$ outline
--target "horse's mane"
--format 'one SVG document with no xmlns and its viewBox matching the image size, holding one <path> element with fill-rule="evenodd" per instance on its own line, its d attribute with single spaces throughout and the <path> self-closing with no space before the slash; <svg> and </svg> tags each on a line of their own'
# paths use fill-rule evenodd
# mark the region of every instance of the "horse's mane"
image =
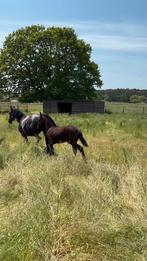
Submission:
<svg viewBox="0 0 147 261">
<path fill-rule="evenodd" d="M 52 122 L 53 125 L 56 126 L 56 124 L 52 118 L 47 114 L 46 113 L 42 113 L 42 115 Z"/>
<path fill-rule="evenodd" d="M 13 108 L 13 111 L 19 116 L 25 116 L 25 114 L 17 108 Z"/>
</svg>

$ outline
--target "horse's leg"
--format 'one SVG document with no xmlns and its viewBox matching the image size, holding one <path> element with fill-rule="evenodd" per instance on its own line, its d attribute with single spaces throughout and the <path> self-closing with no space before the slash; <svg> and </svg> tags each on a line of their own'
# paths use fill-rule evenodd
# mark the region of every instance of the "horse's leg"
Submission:
<svg viewBox="0 0 147 261">
<path fill-rule="evenodd" d="M 24 138 L 27 144 L 29 144 L 29 140 L 28 140 L 27 136 L 24 136 Z"/>
<path fill-rule="evenodd" d="M 77 148 L 76 145 L 72 144 L 71 143 L 73 151 L 73 152 L 76 156 L 77 152 Z"/>
<path fill-rule="evenodd" d="M 36 138 L 37 145 L 41 139 L 41 137 L 37 134 L 34 135 Z"/>
<path fill-rule="evenodd" d="M 85 160 L 85 156 L 83 147 L 78 144 L 76 144 L 77 149 L 79 150 Z"/>
<path fill-rule="evenodd" d="M 22 136 L 25 140 L 28 145 L 29 143 L 29 139 L 28 141 L 27 135 L 23 130 L 20 125 L 19 125 L 18 129 Z"/>
</svg>

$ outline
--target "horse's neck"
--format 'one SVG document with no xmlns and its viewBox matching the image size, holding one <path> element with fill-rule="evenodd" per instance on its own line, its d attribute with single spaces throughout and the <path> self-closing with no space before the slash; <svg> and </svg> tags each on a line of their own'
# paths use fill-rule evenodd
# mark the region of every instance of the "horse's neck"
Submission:
<svg viewBox="0 0 147 261">
<path fill-rule="evenodd" d="M 20 112 L 19 112 L 16 118 L 18 122 L 20 122 L 22 118 L 26 117 L 26 115 L 24 113 Z"/>
</svg>

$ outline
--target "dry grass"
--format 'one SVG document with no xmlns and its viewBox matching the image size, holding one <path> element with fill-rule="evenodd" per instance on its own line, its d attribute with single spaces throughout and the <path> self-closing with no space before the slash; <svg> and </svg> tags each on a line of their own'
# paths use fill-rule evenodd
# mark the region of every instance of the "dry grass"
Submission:
<svg viewBox="0 0 147 261">
<path fill-rule="evenodd" d="M 68 261 L 72 260 L 81 261 L 114 261 L 118 260 L 139 261 L 147 261 L 147 144 L 147 118 L 138 116 L 118 115 L 87 115 L 70 116 L 64 115 L 52 115 L 58 124 L 62 125 L 71 123 L 80 127 L 89 144 L 89 148 L 85 149 L 88 162 L 83 161 L 79 153 L 74 158 L 70 146 L 65 144 L 55 146 L 59 156 L 51 158 L 45 154 L 43 141 L 36 147 L 33 137 L 29 146 L 24 143 L 17 130 L 16 124 L 9 126 L 5 115 L 0 116 L 0 160 L 1 188 L 0 192 L 1 200 L 1 255 L 0 260 L 49 260 L 53 261 L 57 260 Z"/>
</svg>

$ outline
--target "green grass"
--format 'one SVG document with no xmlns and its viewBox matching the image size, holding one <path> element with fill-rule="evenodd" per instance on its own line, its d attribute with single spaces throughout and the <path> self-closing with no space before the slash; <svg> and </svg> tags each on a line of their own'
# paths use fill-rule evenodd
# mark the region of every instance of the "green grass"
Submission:
<svg viewBox="0 0 147 261">
<path fill-rule="evenodd" d="M 55 145 L 58 157 L 50 157 L 45 154 L 43 137 L 38 147 L 34 138 L 30 138 L 30 146 L 25 144 L 17 129 L 17 123 L 8 126 L 7 115 L 3 113 L 0 117 L 0 189 L 1 209 L 0 224 L 1 228 L 0 239 L 1 248 L 0 260 L 23 261 L 57 260 L 96 261 L 143 261 L 147 260 L 147 143 L 147 119 L 144 115 L 112 114 L 106 115 L 88 114 L 67 116 L 55 114 L 51 115 L 58 125 L 72 124 L 78 126 L 82 131 L 90 147 L 84 149 L 88 161 L 84 162 L 80 154 L 75 157 L 70 146 L 66 144 Z"/>
</svg>

